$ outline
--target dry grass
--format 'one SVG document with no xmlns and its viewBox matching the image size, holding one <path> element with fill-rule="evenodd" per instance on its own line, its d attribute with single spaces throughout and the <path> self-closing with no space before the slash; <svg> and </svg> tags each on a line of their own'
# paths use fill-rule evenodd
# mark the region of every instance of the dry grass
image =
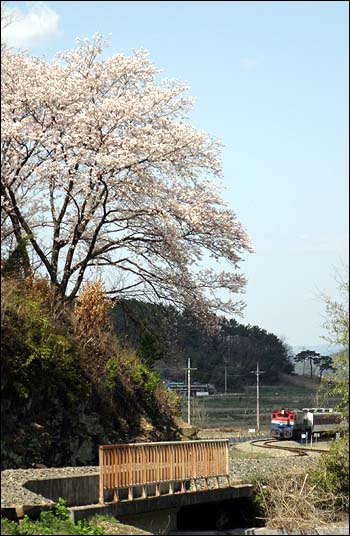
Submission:
<svg viewBox="0 0 350 536">
<path fill-rule="evenodd" d="M 85 339 L 90 335 L 96 335 L 110 331 L 111 327 L 111 319 L 110 314 L 113 304 L 111 300 L 106 297 L 104 286 L 102 280 L 98 280 L 86 284 L 79 295 L 77 303 L 74 308 L 74 324 L 77 335 Z"/>
<path fill-rule="evenodd" d="M 194 425 L 199 427 L 203 427 L 206 421 L 207 421 L 208 415 L 206 408 L 203 402 L 204 401 L 197 398 L 193 398 L 191 401 L 191 412 L 192 420 Z"/>
<path fill-rule="evenodd" d="M 325 526 L 339 521 L 344 520 L 344 510 L 340 510 L 337 506 L 337 498 L 333 493 L 323 491 L 318 485 L 311 483 L 308 474 L 298 474 L 291 473 L 283 475 L 283 478 L 276 476 L 264 484 L 260 482 L 256 482 L 256 488 L 258 493 L 259 501 L 264 511 L 265 521 L 268 528 L 305 529 Z"/>
</svg>

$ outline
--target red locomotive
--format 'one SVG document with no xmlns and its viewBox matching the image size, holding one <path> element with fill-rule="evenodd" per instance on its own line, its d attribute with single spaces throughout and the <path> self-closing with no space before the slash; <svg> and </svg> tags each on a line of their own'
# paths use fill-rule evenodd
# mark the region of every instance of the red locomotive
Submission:
<svg viewBox="0 0 350 536">
<path fill-rule="evenodd" d="M 342 418 L 341 413 L 335 411 L 331 408 L 304 408 L 301 410 L 294 410 L 282 408 L 272 412 L 270 432 L 272 437 L 279 439 L 300 439 L 303 433 L 309 437 L 317 433 L 321 435 L 328 434 L 333 434 L 342 428 Z"/>
<path fill-rule="evenodd" d="M 271 419 L 271 429 L 270 427 L 271 436 L 280 439 L 289 439 L 293 437 L 294 429 L 295 424 L 297 416 L 297 412 L 294 410 L 282 408 L 272 412 Z"/>
</svg>

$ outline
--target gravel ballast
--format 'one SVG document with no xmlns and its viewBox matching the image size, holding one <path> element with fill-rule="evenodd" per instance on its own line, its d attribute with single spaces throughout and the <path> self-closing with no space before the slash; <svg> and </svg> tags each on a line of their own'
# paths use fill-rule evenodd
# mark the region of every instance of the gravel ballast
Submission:
<svg viewBox="0 0 350 536">
<path fill-rule="evenodd" d="M 29 490 L 23 487 L 25 483 L 31 480 L 35 480 L 62 477 L 95 474 L 99 472 L 98 466 L 85 466 L 83 467 L 45 468 L 46 469 L 15 469 L 5 470 L 1 472 L 1 508 L 7 508 L 14 507 L 18 505 L 42 505 L 49 506 L 54 504 L 53 501 Z"/>
</svg>

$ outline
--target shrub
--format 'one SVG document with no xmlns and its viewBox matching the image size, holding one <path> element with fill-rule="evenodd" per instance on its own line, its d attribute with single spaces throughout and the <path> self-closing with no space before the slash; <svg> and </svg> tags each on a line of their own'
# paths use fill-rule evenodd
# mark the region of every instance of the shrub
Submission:
<svg viewBox="0 0 350 536">
<path fill-rule="evenodd" d="M 117 378 L 120 373 L 120 367 L 118 362 L 116 358 L 112 358 L 107 361 L 105 368 L 105 383 L 108 387 L 112 389 L 114 387 L 116 378 Z"/>
<path fill-rule="evenodd" d="M 7 373 L 11 371 L 12 387 L 20 398 L 27 398 L 38 389 L 40 376 L 44 378 L 41 387 L 47 397 L 53 398 L 61 392 L 61 388 L 65 386 L 63 393 L 69 391 L 68 386 L 72 386 L 71 395 L 75 392 L 76 396 L 69 400 L 71 404 L 78 401 L 86 386 L 82 380 L 76 357 L 77 355 L 73 343 L 65 333 L 61 333 L 57 326 L 53 323 L 46 308 L 39 299 L 31 298 L 19 294 L 12 296 L 12 303 L 7 304 L 7 310 L 2 321 L 2 349 L 3 365 Z M 10 389 L 9 383 L 6 388 Z"/>
<path fill-rule="evenodd" d="M 52 314 L 52 307 L 45 299 L 48 287 L 44 279 L 27 277 L 28 283 L 7 278 L 3 281 L 1 292 L 1 354 L 1 390 L 2 398 L 1 421 L 3 433 L 2 440 L 2 469 L 27 467 L 34 463 L 43 463 L 48 466 L 57 467 L 64 465 L 91 465 L 97 462 L 97 445 L 107 443 L 113 443 L 121 439 L 128 440 L 143 432 L 139 417 L 142 413 L 152 420 L 155 427 L 159 424 L 159 437 L 165 440 L 174 428 L 173 416 L 166 397 L 161 397 L 164 404 L 158 404 L 156 391 L 159 383 L 158 374 L 140 361 L 135 352 L 123 345 L 104 323 L 109 309 L 108 301 L 104 301 L 101 285 L 94 285 L 76 307 L 74 320 L 69 307 L 58 317 Z M 83 326 L 93 328 L 96 317 L 100 325 L 100 331 L 94 332 L 83 331 Z M 88 310 L 88 303 L 92 303 L 92 312 Z M 102 296 L 102 306 L 97 296 Z"/>
<path fill-rule="evenodd" d="M 307 473 L 285 473 L 284 475 L 256 476 L 254 483 L 256 492 L 254 498 L 257 509 L 261 512 L 261 516 L 266 520 L 266 525 L 271 528 L 295 528 L 304 529 L 313 528 L 324 523 L 330 523 L 340 520 L 348 510 L 349 504 L 349 456 L 348 449 L 349 443 L 348 436 L 335 441 L 329 452 L 322 455 L 317 466 L 310 468 Z"/>
<path fill-rule="evenodd" d="M 181 417 L 181 399 L 179 395 L 174 391 L 170 390 L 160 383 L 157 384 L 154 395 L 155 401 L 159 411 L 165 413 L 169 415 L 169 417 L 174 416 Z"/>
<path fill-rule="evenodd" d="M 79 521 L 76 525 L 70 520 L 68 512 L 65 506 L 66 501 L 62 498 L 60 498 L 52 511 L 47 511 L 41 512 L 40 517 L 38 521 L 33 521 L 26 514 L 20 524 L 6 519 L 1 519 L 1 534 L 8 535 L 77 535 L 83 534 L 94 535 L 104 535 L 104 530 L 96 525 L 85 520 Z"/>
<path fill-rule="evenodd" d="M 336 506 L 342 509 L 347 510 L 349 506 L 349 436 L 347 435 L 342 438 L 336 440 L 330 449 L 330 451 L 322 456 L 320 463 L 316 470 L 311 473 L 311 479 L 317 486 L 326 492 L 331 493 L 336 499 Z"/>
<path fill-rule="evenodd" d="M 135 380 L 143 390 L 145 395 L 145 399 L 149 402 L 151 402 L 153 398 L 154 393 L 160 381 L 159 375 L 155 372 L 150 370 L 144 363 L 137 363 L 134 376 Z"/>
<path fill-rule="evenodd" d="M 255 486 L 256 494 L 254 498 L 255 504 L 266 524 L 268 528 L 301 529 L 305 530 L 316 527 L 323 524 L 338 521 L 338 511 L 334 494 L 317 487 L 312 481 L 308 474 L 297 474 L 290 472 L 283 475 L 271 476 L 266 482 L 261 481 L 255 482 Z"/>
<path fill-rule="evenodd" d="M 76 419 L 77 407 L 89 396 L 90 388 L 80 366 L 75 343 L 67 332 L 67 326 L 58 325 L 52 318 L 47 307 L 37 295 L 32 295 L 21 285 L 9 279 L 3 281 L 1 292 L 2 303 L 1 342 L 1 393 L 2 397 L 1 422 L 3 433 L 2 468 L 15 468 L 35 462 L 57 465 L 68 453 L 64 451 L 70 434 L 65 434 L 62 441 L 62 428 L 70 426 L 76 431 Z"/>
<path fill-rule="evenodd" d="M 112 301 L 106 297 L 104 286 L 101 280 L 97 280 L 86 284 L 79 295 L 78 300 L 74 308 L 74 320 L 77 334 L 79 334 L 85 338 L 91 335 L 98 333 L 98 334 L 109 331 L 111 327 L 111 317 Z"/>
</svg>

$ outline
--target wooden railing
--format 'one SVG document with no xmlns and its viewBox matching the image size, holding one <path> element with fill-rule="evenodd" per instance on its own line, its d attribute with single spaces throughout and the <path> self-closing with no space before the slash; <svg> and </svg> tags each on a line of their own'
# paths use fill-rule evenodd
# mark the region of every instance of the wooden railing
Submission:
<svg viewBox="0 0 350 536">
<path fill-rule="evenodd" d="M 166 493 L 171 494 L 175 492 L 175 486 L 179 492 L 197 491 L 196 480 L 204 479 L 201 489 L 208 489 L 208 478 L 213 479 L 213 485 L 219 488 L 219 477 L 223 477 L 224 485 L 229 485 L 228 468 L 228 439 L 215 439 L 202 441 L 141 443 L 99 446 L 99 468 L 100 472 L 99 485 L 99 503 L 104 504 L 104 492 L 113 490 L 113 502 L 120 500 L 118 491 L 122 489 L 127 489 L 127 499 L 132 501 L 135 487 L 141 488 L 141 498 L 146 498 L 152 488 L 154 496 L 160 496 L 160 485 L 167 482 Z"/>
</svg>

